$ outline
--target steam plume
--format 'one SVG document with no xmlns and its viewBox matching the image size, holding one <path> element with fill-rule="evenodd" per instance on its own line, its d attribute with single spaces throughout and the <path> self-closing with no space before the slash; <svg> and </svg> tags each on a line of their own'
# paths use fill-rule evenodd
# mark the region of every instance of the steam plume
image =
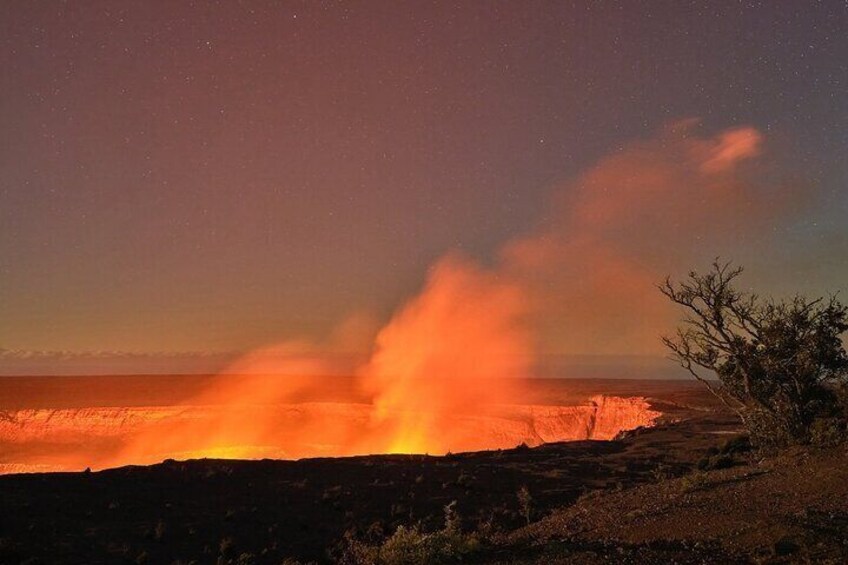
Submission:
<svg viewBox="0 0 848 565">
<path fill-rule="evenodd" d="M 564 353 L 648 353 L 656 351 L 657 335 L 671 324 L 671 312 L 653 287 L 663 274 L 689 261 L 703 249 L 720 250 L 722 245 L 761 230 L 791 210 L 798 192 L 755 179 L 768 177 L 758 158 L 764 153 L 764 139 L 758 130 L 746 127 L 727 130 L 712 136 L 699 136 L 697 119 L 670 124 L 654 138 L 636 142 L 608 157 L 554 192 L 552 214 L 533 232 L 505 244 L 492 267 L 485 268 L 452 253 L 434 264 L 423 290 L 398 310 L 376 336 L 370 359 L 357 371 L 360 399 L 370 407 L 366 421 L 300 420 L 295 428 L 281 429 L 278 417 L 267 416 L 254 405 L 292 403 L 327 392 L 331 379 L 227 376 L 198 401 L 228 405 L 216 430 L 191 429 L 184 433 L 170 432 L 170 449 L 212 450 L 221 446 L 245 446 L 248 453 L 257 446 L 285 445 L 286 437 L 311 437 L 316 445 L 332 445 L 333 454 L 380 452 L 438 452 L 469 443 L 469 431 L 445 426 L 446 417 L 458 415 L 482 416 L 522 397 L 522 379 L 532 373 L 536 346 Z M 331 359 L 319 356 L 322 347 L 302 342 L 252 353 L 229 373 L 322 375 L 334 372 Z M 143 453 L 151 446 L 135 443 L 132 453 Z"/>
</svg>

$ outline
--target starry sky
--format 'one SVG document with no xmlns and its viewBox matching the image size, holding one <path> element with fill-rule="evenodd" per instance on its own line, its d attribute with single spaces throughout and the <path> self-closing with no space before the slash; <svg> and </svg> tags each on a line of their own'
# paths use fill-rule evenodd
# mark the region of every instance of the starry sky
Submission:
<svg viewBox="0 0 848 565">
<path fill-rule="evenodd" d="M 244 351 L 283 338 L 321 339 L 351 315 L 382 322 L 421 286 L 430 265 L 445 253 L 457 251 L 486 265 L 507 242 L 538 229 L 550 213 L 553 194 L 569 193 L 569 182 L 608 157 L 682 119 L 697 117 L 707 136 L 729 128 L 752 127 L 768 141 L 769 174 L 802 189 L 801 207 L 748 240 L 698 247 L 691 260 L 721 255 L 745 262 L 754 283 L 774 292 L 848 292 L 848 10 L 844 1 L 697 2 L 675 1 L 637 2 L 2 2 L 0 13 L 0 347 L 7 355 L 38 351 L 160 353 Z"/>
</svg>

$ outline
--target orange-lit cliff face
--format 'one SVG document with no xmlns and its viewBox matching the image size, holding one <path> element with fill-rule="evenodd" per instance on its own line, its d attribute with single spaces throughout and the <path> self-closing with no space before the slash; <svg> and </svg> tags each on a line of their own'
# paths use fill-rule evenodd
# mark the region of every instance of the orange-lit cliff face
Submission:
<svg viewBox="0 0 848 565">
<path fill-rule="evenodd" d="M 387 437 L 374 426 L 375 410 L 373 404 L 325 402 L 307 402 L 287 405 L 246 405 L 238 408 L 220 405 L 155 407 L 63 409 L 31 409 L 0 412 L 0 473 L 66 470 L 94 469 L 133 463 L 144 464 L 171 458 L 183 459 L 202 457 L 241 458 L 295 458 L 321 456 L 336 456 L 404 450 L 381 449 Z M 428 449 L 409 451 L 437 453 L 513 447 L 522 443 L 533 446 L 546 442 L 591 439 L 610 439 L 622 430 L 651 425 L 660 414 L 652 409 L 644 399 L 597 396 L 578 406 L 510 405 L 490 405 L 484 413 L 474 410 L 459 410 L 451 414 L 441 413 L 412 414 L 388 412 L 382 418 L 429 423 L 415 437 L 426 438 Z M 225 432 L 219 422 L 239 419 L 248 423 L 256 414 L 275 431 L 257 430 L 248 426 Z M 202 430 L 214 430 L 204 438 Z M 194 442 L 189 433 L 200 434 Z"/>
</svg>

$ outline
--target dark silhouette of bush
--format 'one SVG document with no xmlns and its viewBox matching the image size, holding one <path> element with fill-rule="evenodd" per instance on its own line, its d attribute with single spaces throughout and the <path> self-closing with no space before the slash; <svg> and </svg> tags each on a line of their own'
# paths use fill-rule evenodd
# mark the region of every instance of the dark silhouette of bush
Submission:
<svg viewBox="0 0 848 565">
<path fill-rule="evenodd" d="M 444 507 L 445 522 L 443 528 L 434 532 L 425 532 L 420 524 L 409 526 L 399 526 L 394 533 L 379 544 L 373 545 L 361 542 L 348 535 L 343 540 L 341 557 L 337 560 L 344 565 L 424 565 L 459 562 L 470 557 L 480 549 L 480 539 L 476 533 L 464 533 L 461 529 L 459 516 L 456 511 L 456 500 Z"/>
<path fill-rule="evenodd" d="M 532 510 L 532 497 L 529 490 L 525 484 L 517 490 L 517 497 L 521 514 L 528 526 L 531 522 Z"/>
<path fill-rule="evenodd" d="M 750 433 L 751 441 L 759 447 L 778 447 L 794 444 L 832 444 L 845 441 L 848 416 L 848 357 L 840 336 L 848 329 L 848 309 L 834 297 L 811 299 L 798 296 L 786 301 L 775 301 L 739 291 L 732 285 L 743 269 L 715 261 L 707 274 L 690 272 L 687 280 L 675 283 L 668 279 L 659 288 L 664 295 L 685 309 L 686 315 L 675 336 L 662 338 L 674 359 L 739 416 Z M 703 371 L 713 371 L 719 382 L 709 380 Z"/>
</svg>

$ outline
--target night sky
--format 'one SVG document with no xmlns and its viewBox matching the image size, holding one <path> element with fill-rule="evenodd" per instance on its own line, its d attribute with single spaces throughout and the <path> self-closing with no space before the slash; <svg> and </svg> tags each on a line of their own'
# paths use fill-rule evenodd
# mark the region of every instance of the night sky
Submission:
<svg viewBox="0 0 848 565">
<path fill-rule="evenodd" d="M 283 339 L 323 339 L 350 316 L 378 325 L 422 286 L 429 266 L 450 251 L 490 266 L 511 241 L 539 232 L 592 168 L 645 139 L 664 147 L 661 131 L 680 120 L 699 117 L 698 134 L 708 139 L 732 128 L 752 128 L 764 139 L 759 162 L 766 180 L 795 193 L 791 213 L 776 214 L 761 229 L 730 241 L 705 239 L 672 262 L 651 263 L 658 270 L 689 269 L 718 254 L 744 263 L 757 290 L 821 294 L 848 289 L 848 10 L 846 2 L 674 2 L 360 2 L 3 2 L 0 8 L 0 346 L 8 358 L 36 351 L 168 353 L 242 351 Z M 545 350 L 576 352 L 551 337 Z M 783 188 L 755 205 L 769 208 Z M 612 352 L 631 353 L 626 342 Z"/>
</svg>

